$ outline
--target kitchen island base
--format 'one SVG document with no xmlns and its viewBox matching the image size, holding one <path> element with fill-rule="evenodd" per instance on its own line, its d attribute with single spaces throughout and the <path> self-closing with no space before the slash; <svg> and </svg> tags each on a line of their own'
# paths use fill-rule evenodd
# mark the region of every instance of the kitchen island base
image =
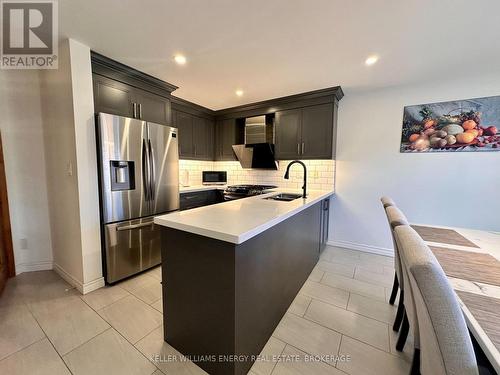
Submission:
<svg viewBox="0 0 500 375">
<path fill-rule="evenodd" d="M 162 260 L 164 340 L 211 375 L 242 375 L 247 373 L 319 259 L 320 245 L 320 217 L 321 203 L 317 203 L 240 244 L 236 244 L 162 226 Z"/>
</svg>

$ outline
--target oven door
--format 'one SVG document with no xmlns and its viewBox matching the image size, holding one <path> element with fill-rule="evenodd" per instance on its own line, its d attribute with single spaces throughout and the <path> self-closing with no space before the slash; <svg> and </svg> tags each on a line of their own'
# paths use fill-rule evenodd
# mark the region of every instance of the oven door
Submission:
<svg viewBox="0 0 500 375">
<path fill-rule="evenodd" d="M 153 216 L 143 218 L 104 225 L 105 241 L 106 280 L 109 284 L 120 280 L 157 265 L 161 263 L 161 251 L 160 228 L 153 223 Z"/>
</svg>

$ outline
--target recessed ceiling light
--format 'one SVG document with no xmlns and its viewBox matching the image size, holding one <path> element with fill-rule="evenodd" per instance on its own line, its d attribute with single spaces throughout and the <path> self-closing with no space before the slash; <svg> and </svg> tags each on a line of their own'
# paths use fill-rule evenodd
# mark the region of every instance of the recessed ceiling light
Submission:
<svg viewBox="0 0 500 375">
<path fill-rule="evenodd" d="M 236 95 L 240 97 L 243 96 L 244 93 L 243 90 L 239 89 L 235 91 Z"/>
<path fill-rule="evenodd" d="M 174 56 L 174 59 L 177 64 L 182 65 L 186 64 L 187 61 L 185 56 L 178 54 Z"/>
<path fill-rule="evenodd" d="M 365 60 L 365 64 L 368 66 L 370 66 L 374 64 L 378 61 L 379 57 L 375 55 L 371 56 L 370 56 Z"/>
</svg>

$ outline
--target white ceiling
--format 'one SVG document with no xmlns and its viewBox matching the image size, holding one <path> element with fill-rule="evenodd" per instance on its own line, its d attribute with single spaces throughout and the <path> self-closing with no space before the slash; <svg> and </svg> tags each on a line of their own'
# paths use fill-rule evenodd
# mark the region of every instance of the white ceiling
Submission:
<svg viewBox="0 0 500 375">
<path fill-rule="evenodd" d="M 246 103 L 338 85 L 342 86 L 345 92 L 408 84 L 441 78 L 500 71 L 500 1 L 494 0 L 210 0 L 59 0 L 59 25 L 61 38 L 70 37 L 78 40 L 98 52 L 181 87 L 173 94 L 213 109 L 219 109 Z M 189 61 L 185 66 L 178 66 L 172 61 L 175 53 L 184 53 Z M 371 53 L 380 55 L 379 63 L 367 68 L 363 62 Z M 235 95 L 237 87 L 245 90 L 242 98 Z"/>
</svg>

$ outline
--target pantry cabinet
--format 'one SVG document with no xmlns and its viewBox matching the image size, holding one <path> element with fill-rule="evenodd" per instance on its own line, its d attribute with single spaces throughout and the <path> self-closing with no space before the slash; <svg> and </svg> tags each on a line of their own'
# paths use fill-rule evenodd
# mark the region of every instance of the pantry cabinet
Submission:
<svg viewBox="0 0 500 375">
<path fill-rule="evenodd" d="M 337 102 L 321 104 L 276 112 L 275 123 L 275 135 L 276 159 L 331 159 L 335 157 L 336 130 L 337 120 Z"/>
</svg>

